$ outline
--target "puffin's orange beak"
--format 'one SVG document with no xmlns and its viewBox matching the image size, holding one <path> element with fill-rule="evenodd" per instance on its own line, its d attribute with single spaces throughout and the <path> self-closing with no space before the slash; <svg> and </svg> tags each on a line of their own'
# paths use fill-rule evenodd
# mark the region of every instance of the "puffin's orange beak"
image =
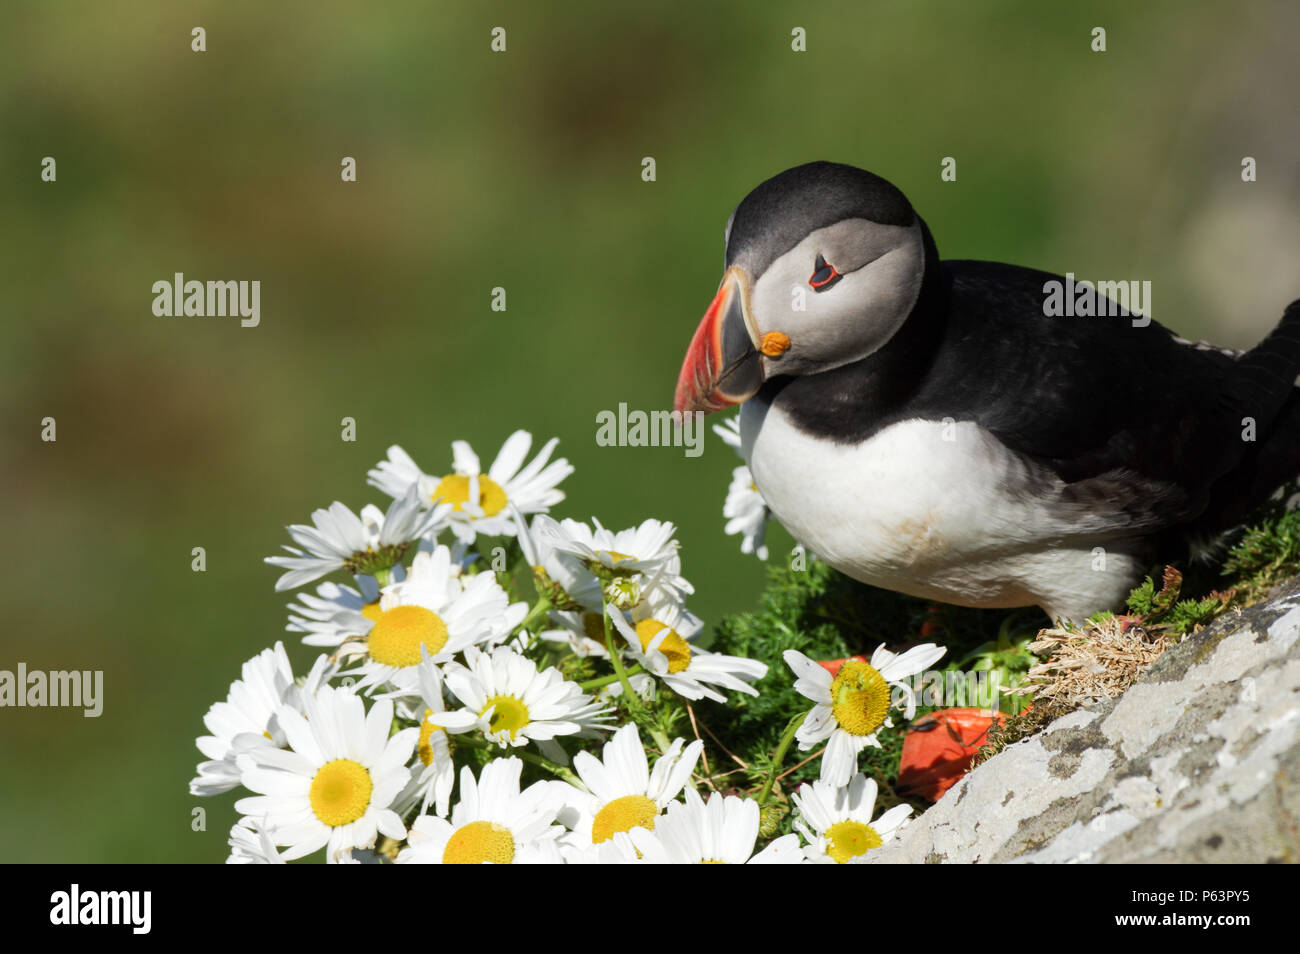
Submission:
<svg viewBox="0 0 1300 954">
<path fill-rule="evenodd" d="M 749 283 L 747 274 L 737 265 L 727 270 L 722 283 L 694 335 L 684 360 L 675 392 L 674 410 L 684 413 L 694 411 L 711 412 L 741 403 L 757 392 L 764 380 L 760 354 L 755 346 L 746 301 Z"/>
</svg>

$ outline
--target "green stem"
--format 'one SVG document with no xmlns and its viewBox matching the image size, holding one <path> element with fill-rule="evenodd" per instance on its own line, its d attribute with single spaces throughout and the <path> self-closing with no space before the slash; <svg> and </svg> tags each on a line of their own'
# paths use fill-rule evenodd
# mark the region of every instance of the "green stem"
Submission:
<svg viewBox="0 0 1300 954">
<path fill-rule="evenodd" d="M 771 792 L 787 751 L 799 728 L 809 713 L 805 712 L 792 719 L 783 734 L 773 755 L 772 764 L 767 778 L 757 800 L 760 807 L 765 804 Z"/>
<path fill-rule="evenodd" d="M 648 730 L 652 738 L 659 747 L 661 754 L 666 753 L 671 745 L 666 733 L 662 729 L 657 726 L 650 726 Z"/>
<path fill-rule="evenodd" d="M 595 678 L 579 683 L 580 688 L 584 690 L 588 690 L 602 687 L 619 681 L 619 677 L 617 673 Z M 638 663 L 625 670 L 627 676 L 631 676 L 643 672 L 642 668 Z"/>
<path fill-rule="evenodd" d="M 389 584 L 391 579 L 391 568 L 375 570 L 374 578 L 381 589 Z"/>
<path fill-rule="evenodd" d="M 618 680 L 622 687 L 629 709 L 635 711 L 639 706 L 639 700 L 632 688 L 622 663 L 621 656 L 614 644 L 613 627 L 608 611 L 608 604 L 602 602 L 602 616 L 604 627 L 606 645 Z"/>
<path fill-rule="evenodd" d="M 515 628 L 514 633 L 517 633 L 523 630 L 532 630 L 532 626 L 540 619 L 544 618 L 547 612 L 551 609 L 552 605 L 549 599 L 544 596 L 542 596 L 520 624 Z"/>
<path fill-rule="evenodd" d="M 515 750 L 513 753 L 525 761 L 530 762 L 584 791 L 589 791 L 579 777 L 570 769 L 543 757 L 539 754 L 524 750 Z"/>
</svg>

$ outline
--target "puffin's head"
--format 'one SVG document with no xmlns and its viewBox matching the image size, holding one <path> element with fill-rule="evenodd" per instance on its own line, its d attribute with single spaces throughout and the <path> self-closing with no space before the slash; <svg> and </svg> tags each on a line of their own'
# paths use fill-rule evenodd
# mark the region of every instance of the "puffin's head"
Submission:
<svg viewBox="0 0 1300 954">
<path fill-rule="evenodd" d="M 818 373 L 860 360 L 882 347 L 906 320 L 919 296 L 926 269 L 925 228 L 904 195 L 889 182 L 871 173 L 846 165 L 817 161 L 790 169 L 760 184 L 737 206 L 726 226 L 726 269 L 719 289 L 693 337 L 677 385 L 674 406 L 677 411 L 713 411 L 745 401 L 770 377 Z"/>
</svg>

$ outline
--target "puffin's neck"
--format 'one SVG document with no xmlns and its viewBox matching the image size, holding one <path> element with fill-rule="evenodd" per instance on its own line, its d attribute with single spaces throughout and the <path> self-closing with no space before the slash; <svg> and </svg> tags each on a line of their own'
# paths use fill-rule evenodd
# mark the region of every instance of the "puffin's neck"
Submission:
<svg viewBox="0 0 1300 954">
<path fill-rule="evenodd" d="M 889 422 L 919 388 L 930 368 L 946 330 L 948 293 L 933 238 L 922 220 L 926 257 L 926 268 L 920 293 L 907 319 L 889 341 L 877 351 L 857 361 L 819 374 L 777 377 L 765 382 L 755 399 L 781 411 L 802 431 L 842 443 L 857 443 Z"/>
</svg>

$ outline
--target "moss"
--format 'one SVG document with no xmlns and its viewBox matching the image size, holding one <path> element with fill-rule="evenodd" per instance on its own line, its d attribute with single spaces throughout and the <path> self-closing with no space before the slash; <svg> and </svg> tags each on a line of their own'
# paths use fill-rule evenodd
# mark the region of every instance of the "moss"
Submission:
<svg viewBox="0 0 1300 954">
<path fill-rule="evenodd" d="M 1233 585 L 1241 593 L 1243 605 L 1258 601 L 1276 584 L 1300 572 L 1300 510 L 1286 511 L 1275 503 L 1241 533 L 1240 537 L 1229 551 L 1222 565 L 1222 573 L 1234 580 Z"/>
</svg>

